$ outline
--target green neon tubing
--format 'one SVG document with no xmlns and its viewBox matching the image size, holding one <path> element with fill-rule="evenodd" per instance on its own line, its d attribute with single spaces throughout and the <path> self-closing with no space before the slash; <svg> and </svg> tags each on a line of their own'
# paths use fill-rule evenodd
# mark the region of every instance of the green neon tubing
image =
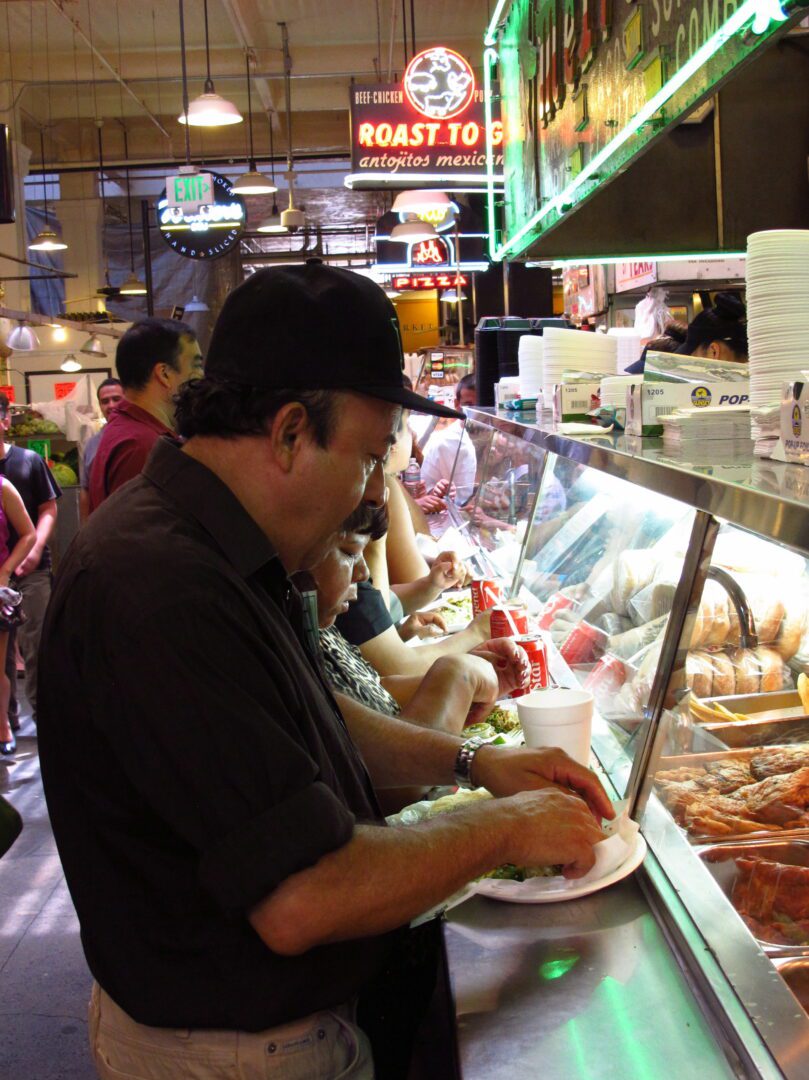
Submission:
<svg viewBox="0 0 809 1080">
<path fill-rule="evenodd" d="M 489 227 L 489 247 L 490 255 L 493 259 L 497 259 L 497 253 L 495 219 L 495 194 L 494 153 L 492 133 L 492 102 L 491 69 L 493 64 L 497 62 L 497 53 L 493 48 L 487 47 L 484 52 L 483 63 L 484 87 L 485 133 L 487 200 L 487 208 Z"/>
<path fill-rule="evenodd" d="M 572 195 L 621 147 L 665 105 L 668 100 L 729 40 L 752 19 L 752 30 L 758 34 L 763 33 L 771 21 L 784 22 L 787 18 L 778 0 L 747 0 L 736 11 L 659 90 L 620 132 L 615 135 L 564 190 L 539 211 L 505 244 L 493 252 L 493 258 L 500 260 L 528 233 L 549 214 L 569 202 Z M 495 14 L 499 17 L 500 5 Z"/>
<path fill-rule="evenodd" d="M 497 4 L 484 39 L 484 46 L 495 46 L 497 38 L 497 27 L 502 13 L 509 0 L 498 0 Z"/>
</svg>

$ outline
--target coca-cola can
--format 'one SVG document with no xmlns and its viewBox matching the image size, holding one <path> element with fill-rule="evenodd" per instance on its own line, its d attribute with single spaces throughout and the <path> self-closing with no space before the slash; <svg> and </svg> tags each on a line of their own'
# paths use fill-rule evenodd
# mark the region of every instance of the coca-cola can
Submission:
<svg viewBox="0 0 809 1080">
<path fill-rule="evenodd" d="M 596 695 L 616 692 L 625 683 L 627 676 L 625 664 L 618 658 L 610 654 L 605 654 L 596 664 L 588 676 L 584 684 L 584 688 L 593 691 Z"/>
<path fill-rule="evenodd" d="M 510 697 L 514 698 L 524 695 L 533 691 L 547 688 L 549 684 L 546 646 L 541 636 L 536 634 L 525 634 L 515 638 L 515 642 L 527 653 L 530 665 L 530 673 L 528 686 L 511 691 Z"/>
<path fill-rule="evenodd" d="M 539 614 L 538 621 L 538 625 L 540 629 L 550 629 L 556 614 L 560 611 L 569 608 L 573 606 L 573 600 L 560 592 L 556 592 L 546 602 Z"/>
<path fill-rule="evenodd" d="M 559 648 L 560 654 L 569 666 L 590 663 L 600 658 L 604 652 L 610 636 L 604 631 L 582 620 L 573 628 Z"/>
<path fill-rule="evenodd" d="M 496 606 L 491 609 L 490 638 L 518 637 L 516 636 L 528 634 L 528 614 L 526 608 L 522 605 L 514 605 L 509 604 Z"/>
<path fill-rule="evenodd" d="M 473 614 L 477 615 L 499 604 L 502 598 L 499 586 L 496 581 L 489 579 L 474 579 L 471 584 L 471 593 Z"/>
</svg>

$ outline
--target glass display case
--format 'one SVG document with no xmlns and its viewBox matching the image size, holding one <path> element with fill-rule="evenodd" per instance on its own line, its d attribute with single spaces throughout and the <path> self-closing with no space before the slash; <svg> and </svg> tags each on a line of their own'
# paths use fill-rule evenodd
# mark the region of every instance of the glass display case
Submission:
<svg viewBox="0 0 809 1080">
<path fill-rule="evenodd" d="M 599 765 L 618 796 L 628 798 L 650 849 L 640 877 L 649 902 L 699 993 L 736 1075 L 809 1077 L 809 903 L 809 688 L 803 685 L 809 666 L 809 574 L 809 469 L 750 459 L 720 468 L 709 452 L 703 463 L 667 458 L 660 441 L 608 436 L 577 440 L 559 435 L 550 425 L 474 409 L 466 429 L 477 460 L 474 492 L 451 508 L 452 521 L 475 541 L 484 567 L 508 583 L 509 597 L 528 606 L 546 640 L 552 682 L 592 689 L 597 711 L 592 744 Z"/>
</svg>

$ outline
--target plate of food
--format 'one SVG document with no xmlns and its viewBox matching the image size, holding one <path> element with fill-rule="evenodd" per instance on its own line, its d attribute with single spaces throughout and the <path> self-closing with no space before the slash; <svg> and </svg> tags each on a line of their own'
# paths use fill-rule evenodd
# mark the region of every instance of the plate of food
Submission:
<svg viewBox="0 0 809 1080">
<path fill-rule="evenodd" d="M 456 633 L 466 628 L 473 618 L 471 590 L 466 589 L 445 593 L 425 609 L 440 614 L 444 619 L 448 633 Z"/>
<path fill-rule="evenodd" d="M 595 846 L 596 863 L 586 875 L 577 879 L 566 879 L 560 872 L 561 867 L 526 867 L 502 866 L 478 881 L 475 886 L 476 893 L 499 901 L 522 904 L 554 903 L 582 898 L 608 887 L 626 878 L 641 865 L 647 852 L 647 845 L 640 833 L 638 824 L 629 819 L 625 802 L 616 804 L 616 818 L 603 826 L 607 838 Z"/>
</svg>

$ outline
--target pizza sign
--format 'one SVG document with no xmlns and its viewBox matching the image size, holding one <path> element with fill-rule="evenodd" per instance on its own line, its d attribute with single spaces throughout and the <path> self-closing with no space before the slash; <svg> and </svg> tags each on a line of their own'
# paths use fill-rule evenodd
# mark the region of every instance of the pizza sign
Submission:
<svg viewBox="0 0 809 1080">
<path fill-rule="evenodd" d="M 418 267 L 431 265 L 436 266 L 442 266 L 450 262 L 450 252 L 445 242 L 439 238 L 432 238 L 413 245 L 411 249 L 411 264 Z"/>
<path fill-rule="evenodd" d="M 399 291 L 427 290 L 438 289 L 455 289 L 458 285 L 465 286 L 468 282 L 468 278 L 464 274 L 448 273 L 425 273 L 423 274 L 407 274 L 395 275 L 391 282 L 392 288 Z"/>
</svg>

